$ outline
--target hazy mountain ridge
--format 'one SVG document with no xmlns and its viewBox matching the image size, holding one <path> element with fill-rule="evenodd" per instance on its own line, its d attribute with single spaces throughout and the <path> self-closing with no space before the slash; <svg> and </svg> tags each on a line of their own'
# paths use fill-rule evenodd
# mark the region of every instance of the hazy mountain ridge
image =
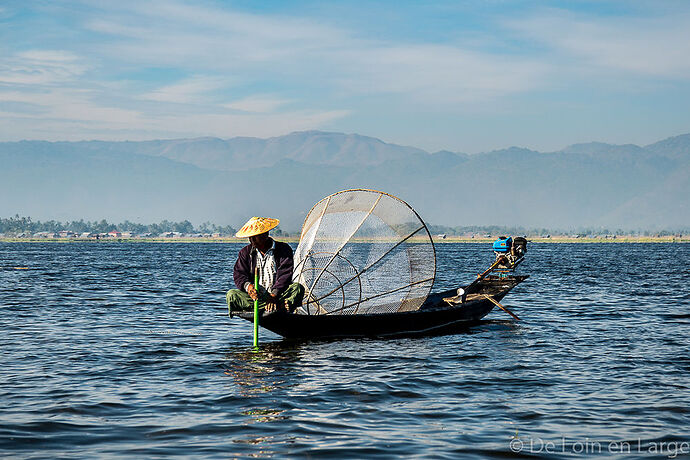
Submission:
<svg viewBox="0 0 690 460">
<path fill-rule="evenodd" d="M 598 142 L 592 142 L 590 143 L 583 143 L 571 145 L 555 153 L 577 154 L 590 155 L 605 155 L 628 154 L 640 154 L 645 152 L 645 149 L 639 146 L 632 144 L 617 145 Z"/>
<path fill-rule="evenodd" d="M 306 131 L 265 139 L 246 137 L 238 137 L 230 139 L 207 138 L 145 141 L 137 142 L 126 141 L 118 142 L 89 141 L 69 143 L 36 141 L 36 145 L 45 148 L 51 144 L 61 152 L 65 147 L 86 152 L 119 154 L 124 152 L 164 158 L 194 165 L 203 169 L 230 171 L 243 170 L 271 166 L 284 159 L 289 159 L 305 163 L 341 166 L 366 165 L 376 165 L 391 160 L 403 160 L 413 155 L 428 154 L 421 149 L 390 144 L 374 138 L 353 134 L 332 133 L 315 131 Z M 19 143 L 6 143 L 0 145 L 17 144 L 28 146 L 32 141 L 23 141 Z"/>
<path fill-rule="evenodd" d="M 281 215 L 286 230 L 297 230 L 310 207 L 323 196 L 347 188 L 374 188 L 396 194 L 414 206 L 426 221 L 441 225 L 516 225 L 558 228 L 593 226 L 653 229 L 690 227 L 690 135 L 677 136 L 644 147 L 595 143 L 573 145 L 556 152 L 544 153 L 516 147 L 474 155 L 442 151 L 431 154 L 416 148 L 398 146 L 365 136 L 315 132 L 302 132 L 270 139 L 240 138 L 225 140 L 210 138 L 135 142 L 60 142 L 26 141 L 0 144 L 0 215 L 29 215 L 37 219 L 98 219 L 152 221 L 164 219 L 206 221 L 239 226 L 249 215 Z M 230 161 L 258 167 L 248 171 L 237 171 Z"/>
<path fill-rule="evenodd" d="M 660 155 L 666 156 L 670 158 L 685 159 L 690 159 L 690 134 L 683 134 L 685 135 L 674 136 L 652 144 L 645 146 L 645 150 Z"/>
</svg>

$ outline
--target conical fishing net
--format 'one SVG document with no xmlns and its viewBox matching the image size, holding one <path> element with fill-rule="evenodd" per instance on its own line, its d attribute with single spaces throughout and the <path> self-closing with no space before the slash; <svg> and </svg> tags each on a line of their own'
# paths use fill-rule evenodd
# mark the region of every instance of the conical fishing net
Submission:
<svg viewBox="0 0 690 460">
<path fill-rule="evenodd" d="M 435 276 L 435 251 L 427 226 L 408 204 L 393 196 L 372 190 L 348 190 L 330 195 L 317 203 L 310 211 L 305 220 L 295 258 L 294 281 L 301 283 L 307 289 L 302 306 L 297 313 L 313 315 L 342 315 L 387 313 L 416 310 L 422 305 L 431 290 Z"/>
</svg>

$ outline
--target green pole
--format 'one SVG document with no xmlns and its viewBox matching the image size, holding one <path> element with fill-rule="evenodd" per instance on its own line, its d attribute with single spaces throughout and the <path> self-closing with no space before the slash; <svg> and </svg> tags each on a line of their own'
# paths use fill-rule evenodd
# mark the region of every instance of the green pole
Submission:
<svg viewBox="0 0 690 460">
<path fill-rule="evenodd" d="M 258 336 L 259 318 L 258 297 L 254 302 L 254 317 L 253 340 L 253 346 L 258 348 Z M 258 263 L 255 269 L 255 273 L 254 284 L 255 290 L 258 295 Z"/>
</svg>

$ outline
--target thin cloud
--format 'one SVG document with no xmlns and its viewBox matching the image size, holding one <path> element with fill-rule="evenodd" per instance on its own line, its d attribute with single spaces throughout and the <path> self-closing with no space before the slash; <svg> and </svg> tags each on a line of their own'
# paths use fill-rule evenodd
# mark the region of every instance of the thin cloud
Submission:
<svg viewBox="0 0 690 460">
<path fill-rule="evenodd" d="M 269 113 L 274 112 L 281 107 L 293 101 L 292 100 L 264 96 L 251 96 L 222 105 L 223 107 L 234 110 L 253 113 Z"/>
<path fill-rule="evenodd" d="M 542 86 L 551 67 L 529 59 L 490 55 L 464 50 L 458 47 L 439 45 L 413 45 L 408 46 L 382 46 L 373 49 L 357 50 L 350 57 L 353 70 L 349 70 L 348 77 L 337 80 L 340 85 L 354 91 L 405 94 L 432 104 L 452 104 L 464 101 L 477 101 L 506 94 L 524 92 Z"/>
<path fill-rule="evenodd" d="M 72 80 L 88 71 L 88 66 L 77 56 L 71 52 L 60 50 L 31 50 L 18 53 L 4 59 L 0 59 L 0 83 L 26 85 L 46 85 L 60 83 Z"/>
<path fill-rule="evenodd" d="M 690 27 L 690 15 L 683 13 L 670 16 L 632 17 L 594 17 L 561 10 L 553 10 L 505 22 L 506 25 L 523 36 L 535 41 L 545 48 L 551 50 L 559 60 L 570 62 L 570 66 L 585 65 L 604 70 L 628 72 L 641 76 L 658 76 L 672 78 L 690 78 Z"/>
<path fill-rule="evenodd" d="M 298 18 L 241 13 L 198 5 L 193 6 L 172 2 L 158 2 L 144 6 L 137 3 L 129 3 L 117 9 L 105 19 L 86 20 L 85 27 L 89 30 L 119 38 L 118 42 L 105 46 L 104 50 L 134 61 L 171 62 L 180 63 L 183 59 L 191 65 L 202 65 L 214 68 L 235 68 L 269 60 L 293 58 L 311 50 L 321 50 L 329 46 L 337 46 L 344 39 L 343 32 L 336 28 L 323 26 L 311 21 Z"/>
<path fill-rule="evenodd" d="M 155 17 L 151 16 L 151 9 L 129 5 L 130 11 L 137 11 L 137 20 L 122 24 L 115 15 L 86 24 L 90 29 L 116 38 L 102 50 L 116 58 L 162 66 L 170 66 L 185 62 L 187 66 L 207 73 L 224 72 L 241 81 L 251 82 L 257 73 L 268 79 L 280 76 L 296 84 L 314 85 L 341 92 L 396 94 L 432 104 L 454 103 L 460 100 L 473 100 L 529 90 L 542 82 L 550 66 L 531 59 L 478 51 L 457 44 L 401 44 L 385 40 L 367 40 L 356 37 L 356 32 L 320 24 L 304 19 L 230 12 L 196 5 L 194 7 L 166 1 L 155 8 Z"/>
<path fill-rule="evenodd" d="M 228 82 L 219 77 L 210 77 L 198 76 L 183 80 L 171 85 L 167 85 L 142 96 L 142 98 L 161 102 L 186 103 L 197 103 L 206 102 L 210 98 L 210 94 L 226 86 Z"/>
<path fill-rule="evenodd" d="M 185 132 L 189 135 L 197 135 L 230 137 L 234 135 L 241 135 L 263 137 L 275 136 L 303 129 L 313 129 L 348 115 L 348 111 L 337 110 L 333 111 L 298 111 L 270 114 L 237 114 L 233 113 L 219 114 L 200 114 L 196 115 L 176 114 L 160 117 L 154 122 L 159 130 L 166 130 L 176 132 Z"/>
<path fill-rule="evenodd" d="M 126 109 L 94 103 L 93 99 L 94 91 L 66 88 L 55 88 L 41 91 L 0 91 L 0 100 L 30 105 L 32 107 L 41 109 L 41 114 L 34 117 L 37 121 L 46 120 L 63 120 L 68 124 L 80 123 L 109 125 L 116 129 L 125 125 L 145 122 L 145 118 L 136 110 Z M 21 115 L 21 112 L 13 114 Z"/>
<path fill-rule="evenodd" d="M 118 140 L 143 140 L 155 138 L 164 138 L 209 136 L 230 137 L 241 135 L 246 136 L 267 137 L 278 136 L 289 132 L 307 129 L 316 129 L 323 125 L 349 115 L 349 111 L 297 111 L 275 114 L 216 114 L 204 113 L 196 114 L 184 112 L 161 114 L 153 116 L 134 111 L 128 111 L 96 106 L 84 100 L 44 113 L 39 117 L 16 113 L 0 111 L 0 136 L 7 140 L 18 140 L 26 138 L 25 133 L 30 133 L 36 138 L 47 140 L 81 140 L 85 139 Z M 59 104 L 59 98 L 53 98 L 50 105 Z"/>
</svg>

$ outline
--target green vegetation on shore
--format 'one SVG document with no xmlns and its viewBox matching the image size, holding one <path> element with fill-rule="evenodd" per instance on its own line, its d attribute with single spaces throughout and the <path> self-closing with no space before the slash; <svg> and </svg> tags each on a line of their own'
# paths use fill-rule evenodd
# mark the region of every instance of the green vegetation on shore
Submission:
<svg viewBox="0 0 690 460">
<path fill-rule="evenodd" d="M 172 222 L 165 220 L 158 223 L 144 224 L 134 223 L 127 220 L 119 224 L 111 223 L 105 220 L 89 222 L 83 220 L 67 222 L 63 222 L 51 220 L 43 222 L 39 221 L 33 221 L 31 217 L 16 216 L 8 218 L 0 218 L 0 234 L 10 235 L 25 234 L 70 232 L 81 235 L 85 233 L 104 234 L 114 231 L 125 232 L 133 234 L 149 234 L 157 236 L 163 233 L 172 232 L 184 234 L 210 234 L 233 235 L 236 231 L 232 226 L 219 226 L 206 221 L 197 227 L 187 220 L 180 222 Z"/>
<path fill-rule="evenodd" d="M 246 240 L 234 238 L 235 228 L 231 226 L 221 226 L 207 222 L 195 227 L 190 221 L 174 222 L 165 220 L 159 223 L 143 224 L 126 221 L 118 224 L 110 223 L 105 220 L 89 222 L 84 220 L 65 222 L 51 220 L 43 222 L 16 215 L 9 218 L 0 218 L 0 241 L 77 241 L 106 239 L 110 240 L 140 242 L 237 242 Z M 690 240 L 690 231 L 657 231 L 641 230 L 637 231 L 611 230 L 603 228 L 586 228 L 570 230 L 531 229 L 522 227 L 490 226 L 469 226 L 455 227 L 428 225 L 435 242 L 444 243 L 471 242 L 489 242 L 502 235 L 522 235 L 535 242 L 576 242 L 581 243 L 604 242 L 685 242 Z M 299 232 L 287 233 L 278 228 L 271 233 L 284 241 L 297 242 L 299 238 Z"/>
<path fill-rule="evenodd" d="M 70 243 L 87 242 L 99 243 L 97 242 L 138 243 L 237 243 L 246 244 L 248 239 L 224 236 L 216 237 L 166 237 L 162 238 L 156 237 L 116 238 L 98 239 L 85 237 L 57 238 L 11 237 L 0 237 L 0 242 Z M 690 235 L 674 236 L 641 236 L 621 235 L 614 237 L 606 238 L 602 237 L 592 238 L 585 238 L 564 236 L 558 237 L 528 237 L 529 243 L 600 243 L 604 244 L 609 243 L 690 243 Z M 491 244 L 496 238 L 483 238 L 449 237 L 442 239 L 434 237 L 434 244 L 451 244 L 480 243 Z M 296 243 L 300 240 L 298 236 L 278 236 L 279 241 L 291 243 Z M 426 239 L 412 238 L 410 242 L 426 242 Z M 370 242 L 371 240 L 362 239 L 362 243 Z"/>
</svg>

